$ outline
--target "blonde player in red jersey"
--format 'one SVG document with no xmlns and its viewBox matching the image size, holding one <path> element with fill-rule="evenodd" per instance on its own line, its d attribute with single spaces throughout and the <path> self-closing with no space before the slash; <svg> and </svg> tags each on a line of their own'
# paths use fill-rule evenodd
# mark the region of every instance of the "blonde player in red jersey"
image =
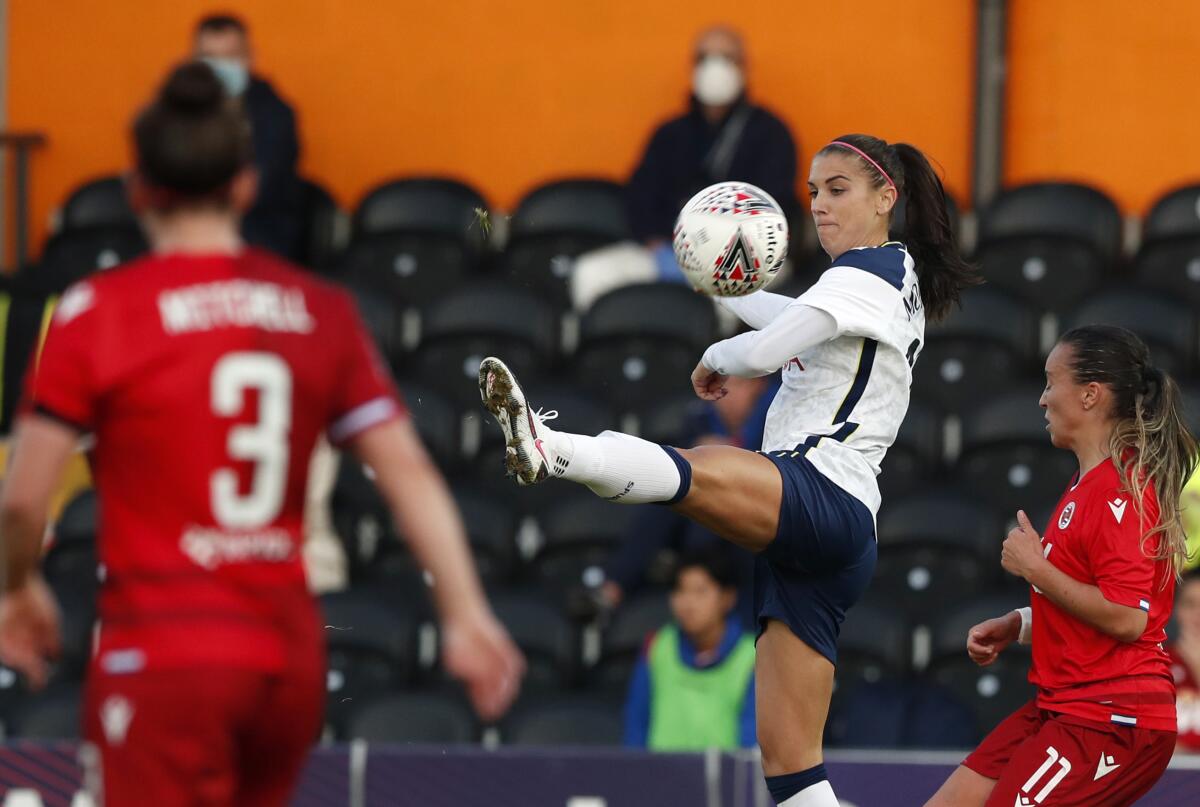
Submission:
<svg viewBox="0 0 1200 807">
<path fill-rule="evenodd" d="M 80 282 L 63 295 L 37 366 L 26 382 L 26 406 L 17 426 L 13 461 L 0 501 L 5 579 L 0 606 L 0 658 L 40 686 L 59 643 L 58 614 L 37 566 L 48 501 L 66 460 L 82 434 L 94 434 L 93 468 L 100 504 L 98 551 L 105 570 L 96 650 L 87 675 L 83 720 L 89 785 L 107 805 L 271 807 L 285 805 L 321 724 L 324 695 L 324 643 L 315 602 L 307 591 L 300 550 L 308 461 L 320 432 L 367 464 L 418 560 L 433 577 L 432 595 L 442 624 L 446 670 L 464 682 L 477 710 L 484 719 L 498 718 L 515 696 L 524 663 L 484 598 L 452 499 L 427 455 L 347 293 L 240 241 L 237 221 L 255 195 L 247 122 L 208 66 L 197 62 L 176 69 L 132 127 L 137 164 L 130 194 L 154 248 L 151 255 Z"/>
<path fill-rule="evenodd" d="M 949 778 L 925 807 L 1121 807 L 1132 804 L 1158 781 L 1173 754 L 1176 738 L 1175 693 L 1170 658 L 1161 646 L 1172 607 L 1176 578 L 1187 556 L 1180 516 L 1180 491 L 1198 463 L 1197 444 L 1182 419 L 1180 390 L 1172 379 L 1149 361 L 1148 349 L 1137 336 L 1121 328 L 1100 325 L 1077 328 L 1065 334 L 1046 360 L 1047 383 L 1041 399 L 1053 445 L 1075 452 L 1080 467 L 1040 539 L 1022 510 L 1003 547 L 1002 565 L 1031 584 L 1031 606 L 985 622 L 970 629 L 966 646 L 973 661 L 987 666 L 1013 641 L 1031 641 L 1033 656 L 1030 680 L 1038 689 L 1037 697 L 1001 723 Z"/>
</svg>

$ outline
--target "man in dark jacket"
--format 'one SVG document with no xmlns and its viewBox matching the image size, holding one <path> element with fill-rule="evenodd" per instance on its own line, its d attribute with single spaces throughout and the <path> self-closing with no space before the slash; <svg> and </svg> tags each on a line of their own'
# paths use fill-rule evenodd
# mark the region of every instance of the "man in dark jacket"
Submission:
<svg viewBox="0 0 1200 807">
<path fill-rule="evenodd" d="M 212 15 L 204 18 L 197 24 L 194 41 L 194 56 L 210 64 L 232 97 L 241 99 L 251 123 L 255 164 L 259 174 L 259 189 L 256 202 L 243 219 L 243 236 L 248 242 L 295 260 L 301 259 L 302 223 L 301 189 L 296 170 L 299 151 L 294 112 L 267 81 L 251 73 L 251 50 L 248 31 L 241 19 L 230 15 Z"/>
<path fill-rule="evenodd" d="M 741 37 L 729 27 L 715 27 L 702 32 L 696 43 L 690 111 L 661 125 L 654 134 L 629 184 L 630 210 L 636 236 L 649 246 L 669 245 L 676 217 L 685 202 L 698 191 L 718 181 L 743 180 L 764 189 L 779 202 L 790 219 L 798 209 L 795 193 L 797 162 L 796 146 L 786 125 L 770 112 L 749 102 L 745 90 L 745 53 Z"/>
</svg>

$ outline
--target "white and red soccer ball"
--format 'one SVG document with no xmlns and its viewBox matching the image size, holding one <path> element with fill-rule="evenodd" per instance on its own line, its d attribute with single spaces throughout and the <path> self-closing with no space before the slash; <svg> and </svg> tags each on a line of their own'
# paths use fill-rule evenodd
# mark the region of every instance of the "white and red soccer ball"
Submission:
<svg viewBox="0 0 1200 807">
<path fill-rule="evenodd" d="M 715 184 L 699 192 L 684 206 L 675 225 L 673 243 L 676 259 L 690 282 L 699 291 L 708 295 L 731 297 L 746 295 L 766 286 L 776 275 L 784 263 L 788 246 L 788 226 L 785 215 L 776 201 L 762 189 L 747 183 L 734 181 Z"/>
</svg>

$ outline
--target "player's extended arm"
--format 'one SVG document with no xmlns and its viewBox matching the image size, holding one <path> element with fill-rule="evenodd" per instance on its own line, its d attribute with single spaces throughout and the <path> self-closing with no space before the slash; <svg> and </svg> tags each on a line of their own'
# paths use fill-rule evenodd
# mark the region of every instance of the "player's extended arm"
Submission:
<svg viewBox="0 0 1200 807">
<path fill-rule="evenodd" d="M 54 600 L 37 570 L 50 501 L 79 437 L 76 431 L 54 419 L 35 414 L 21 418 L 15 431 L 12 461 L 0 495 L 0 540 L 3 544 L 3 596 L 0 600 L 0 660 L 26 674 L 34 688 L 43 685 L 47 672 L 46 660 L 57 655 L 59 647 L 59 620 Z"/>
<path fill-rule="evenodd" d="M 765 327 L 784 311 L 795 299 L 787 296 L 761 290 L 741 297 L 719 297 L 715 298 L 722 307 L 739 317 L 747 325 L 755 329 L 761 329 Z"/>
<path fill-rule="evenodd" d="M 1007 571 L 1022 577 L 1050 601 L 1083 622 L 1122 642 L 1133 642 L 1140 638 L 1145 630 L 1149 615 L 1140 609 L 1114 603 L 1105 598 L 1099 587 L 1076 580 L 1054 566 L 1044 556 L 1041 542 L 1024 511 L 1018 511 L 1018 525 L 1010 533 L 1003 546 L 1002 564 Z"/>
<path fill-rule="evenodd" d="M 465 683 L 479 714 L 489 720 L 504 714 L 516 694 L 524 666 L 523 659 L 493 615 L 480 584 L 458 512 L 441 475 L 428 456 L 411 421 L 391 421 L 369 429 L 351 439 L 347 447 L 374 471 L 376 484 L 418 562 L 433 578 L 432 592 L 443 630 L 443 656 L 447 669 Z"/>
<path fill-rule="evenodd" d="M 790 359 L 816 345 L 834 338 L 838 332 L 837 323 L 831 315 L 822 310 L 800 304 L 789 306 L 762 329 L 741 334 L 711 345 L 704 354 L 702 364 L 718 375 L 727 376 L 731 375 L 748 378 L 767 375 L 781 368 Z"/>
</svg>

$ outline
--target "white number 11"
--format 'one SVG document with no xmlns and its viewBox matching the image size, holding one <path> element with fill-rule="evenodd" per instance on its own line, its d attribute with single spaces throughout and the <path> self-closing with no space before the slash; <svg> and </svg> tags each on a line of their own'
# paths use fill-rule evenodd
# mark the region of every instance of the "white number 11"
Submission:
<svg viewBox="0 0 1200 807">
<path fill-rule="evenodd" d="M 211 380 L 211 405 L 215 415 L 229 417 L 238 415 L 244 410 L 246 390 L 258 391 L 258 417 L 256 423 L 232 426 L 229 433 L 227 451 L 230 459 L 255 462 L 250 490 L 243 496 L 238 490 L 238 475 L 233 468 L 220 468 L 211 475 L 210 492 L 213 515 L 220 525 L 227 528 L 252 529 L 267 525 L 278 516 L 283 506 L 289 458 L 289 438 L 292 414 L 292 375 L 289 367 L 278 355 L 262 352 L 235 352 L 222 357 L 214 368 Z"/>
</svg>

